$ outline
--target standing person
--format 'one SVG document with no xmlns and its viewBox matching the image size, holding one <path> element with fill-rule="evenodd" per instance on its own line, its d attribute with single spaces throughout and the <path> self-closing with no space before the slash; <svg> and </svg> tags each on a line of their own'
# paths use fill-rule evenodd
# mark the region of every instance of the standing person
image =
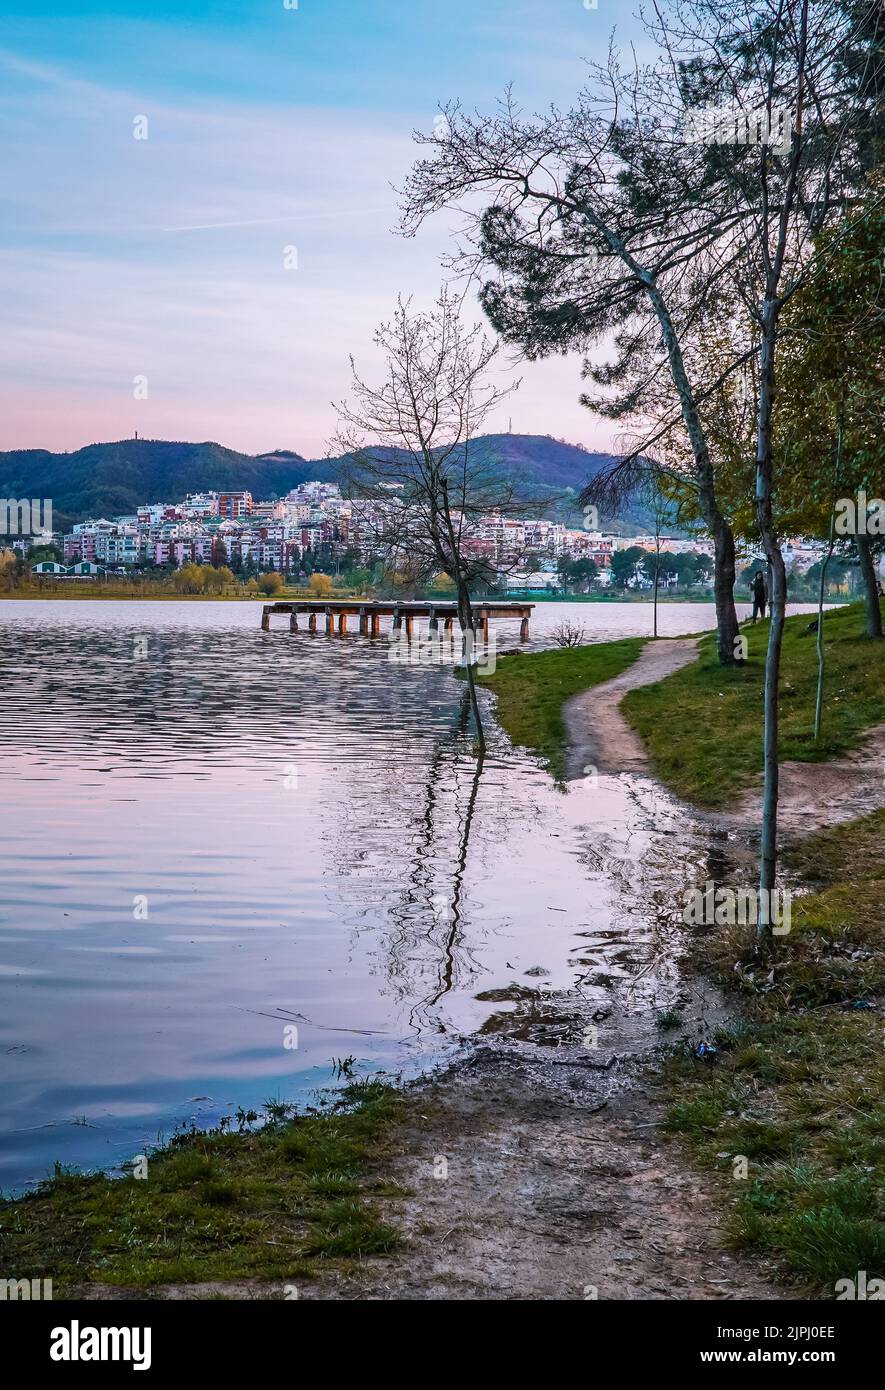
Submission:
<svg viewBox="0 0 885 1390">
<path fill-rule="evenodd" d="M 755 623 L 758 617 L 764 618 L 767 600 L 767 594 L 765 582 L 762 572 L 756 571 L 751 586 L 753 601 L 753 608 L 752 619 Z"/>
</svg>

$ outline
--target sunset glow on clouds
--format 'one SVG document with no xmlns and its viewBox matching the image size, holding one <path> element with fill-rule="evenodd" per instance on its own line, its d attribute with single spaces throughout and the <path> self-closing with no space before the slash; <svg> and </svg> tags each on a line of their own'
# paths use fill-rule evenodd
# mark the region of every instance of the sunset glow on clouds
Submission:
<svg viewBox="0 0 885 1390">
<path fill-rule="evenodd" d="M 318 457 L 335 427 L 331 401 L 347 392 L 350 353 L 370 371 L 372 332 L 401 291 L 429 304 L 440 283 L 449 227 L 439 218 L 413 241 L 395 236 L 396 185 L 414 157 L 413 129 L 430 129 L 439 104 L 451 97 L 487 110 L 509 81 L 527 108 L 568 101 L 582 83 L 585 57 L 601 57 L 618 17 L 611 4 L 589 12 L 581 2 L 450 4 L 300 0 L 296 11 L 275 0 L 260 4 L 41 4 L 1 5 L 0 94 L 2 201 L 0 284 L 7 326 L 0 345 L 0 448 L 75 449 L 91 441 L 132 436 L 215 440 L 251 453 L 285 446 Z M 517 367 L 524 383 L 495 425 L 521 432 L 551 433 L 600 447 L 610 441 L 605 426 L 578 405 L 580 361 L 575 357 Z M 148 400 L 134 400 L 133 377 L 148 377 Z M 148 139 L 132 138 L 138 116 L 147 117 Z M 285 247 L 297 247 L 297 269 L 285 269 Z M 480 317 L 471 294 L 465 316 Z"/>
</svg>

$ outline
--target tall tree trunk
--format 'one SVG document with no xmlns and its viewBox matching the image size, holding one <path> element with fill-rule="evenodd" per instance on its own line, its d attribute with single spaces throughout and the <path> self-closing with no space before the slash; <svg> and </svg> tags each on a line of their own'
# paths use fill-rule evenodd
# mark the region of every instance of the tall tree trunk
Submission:
<svg viewBox="0 0 885 1390">
<path fill-rule="evenodd" d="M 721 513 L 716 499 L 715 472 L 704 427 L 686 368 L 678 336 L 654 275 L 625 258 L 645 287 L 658 319 L 694 460 L 700 508 L 708 529 L 714 538 L 714 589 L 718 634 L 718 657 L 721 665 L 734 665 L 739 661 L 738 626 L 733 594 L 735 574 L 734 538 L 732 530 Z"/>
<path fill-rule="evenodd" d="M 822 724 L 823 692 L 825 667 L 824 632 L 824 604 L 826 573 L 835 547 L 835 499 L 841 473 L 843 441 L 843 403 L 840 403 L 836 433 L 836 452 L 833 482 L 833 504 L 830 509 L 830 525 L 827 551 L 821 567 L 818 602 L 818 609 L 816 643 L 818 662 L 818 671 L 814 723 L 814 738 L 816 743 L 819 739 Z"/>
<path fill-rule="evenodd" d="M 777 822 L 779 787 L 778 740 L 779 730 L 779 679 L 786 600 L 786 573 L 783 558 L 775 542 L 774 552 L 770 556 L 772 583 L 770 598 L 771 622 L 765 668 L 764 701 L 764 782 L 760 874 L 760 916 L 756 933 L 767 938 L 772 930 L 770 912 L 775 884 L 777 861 Z"/>
<path fill-rule="evenodd" d="M 734 598 L 734 590 L 736 571 L 734 534 L 730 526 L 717 510 L 713 515 L 710 525 L 714 541 L 714 594 L 717 623 L 717 646 L 720 665 L 726 666 L 740 662 L 740 634 Z"/>
<path fill-rule="evenodd" d="M 860 532 L 861 518 L 858 516 L 858 533 L 855 538 L 865 592 L 866 614 L 866 635 L 873 638 L 883 638 L 882 618 L 878 590 L 878 584 L 875 564 L 868 534 Z"/>
</svg>

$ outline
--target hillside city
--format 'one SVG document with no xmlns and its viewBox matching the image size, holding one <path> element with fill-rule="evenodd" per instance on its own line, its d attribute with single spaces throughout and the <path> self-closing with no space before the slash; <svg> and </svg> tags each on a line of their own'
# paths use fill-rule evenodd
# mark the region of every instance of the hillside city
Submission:
<svg viewBox="0 0 885 1390">
<path fill-rule="evenodd" d="M 45 533 L 34 542 L 19 540 L 12 543 L 23 557 L 50 545 L 62 559 L 41 559 L 31 567 L 36 578 L 90 578 L 158 568 L 181 568 L 187 565 L 226 565 L 242 580 L 268 571 L 296 579 L 317 570 L 337 570 L 376 564 L 403 506 L 399 498 L 363 500 L 345 498 L 335 483 L 308 480 L 279 499 L 259 501 L 247 491 L 191 493 L 180 503 L 158 502 L 139 506 L 134 515 L 83 520 L 63 535 Z M 565 581 L 609 587 L 620 573 L 619 556 L 631 550 L 633 558 L 629 575 L 621 574 L 622 587 L 642 588 L 650 584 L 649 567 L 634 563 L 638 551 L 672 557 L 657 561 L 661 585 L 706 583 L 712 568 L 712 543 L 708 538 L 649 534 L 630 536 L 587 527 L 573 528 L 558 520 L 517 518 L 495 511 L 469 522 L 464 553 L 486 561 L 504 589 L 541 592 L 560 588 Z M 802 577 L 821 556 L 823 543 L 795 540 L 783 545 L 788 569 Z M 755 555 L 748 549 L 741 558 L 751 565 Z"/>
</svg>

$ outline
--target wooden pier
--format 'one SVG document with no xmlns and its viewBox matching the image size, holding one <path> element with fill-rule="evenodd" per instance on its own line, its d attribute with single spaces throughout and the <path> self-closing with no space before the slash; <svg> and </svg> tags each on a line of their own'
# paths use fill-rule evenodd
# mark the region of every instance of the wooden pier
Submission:
<svg viewBox="0 0 885 1390">
<path fill-rule="evenodd" d="M 381 635 L 381 617 L 391 617 L 393 631 L 404 631 L 408 641 L 412 638 L 415 619 L 427 617 L 430 632 L 437 632 L 442 624 L 445 633 L 451 634 L 457 621 L 457 605 L 450 601 L 414 601 L 304 600 L 299 599 L 263 605 L 261 629 L 269 632 L 271 615 L 288 614 L 290 618 L 289 631 L 299 631 L 298 614 L 307 614 L 307 630 L 316 634 L 318 619 L 322 617 L 326 635 L 332 635 L 337 627 L 339 634 L 346 633 L 350 616 L 358 619 L 360 634 L 376 637 Z M 490 620 L 495 619 L 520 619 L 520 642 L 528 639 L 530 615 L 534 605 L 516 602 L 497 602 L 479 601 L 471 605 L 484 640 L 488 641 Z"/>
</svg>

